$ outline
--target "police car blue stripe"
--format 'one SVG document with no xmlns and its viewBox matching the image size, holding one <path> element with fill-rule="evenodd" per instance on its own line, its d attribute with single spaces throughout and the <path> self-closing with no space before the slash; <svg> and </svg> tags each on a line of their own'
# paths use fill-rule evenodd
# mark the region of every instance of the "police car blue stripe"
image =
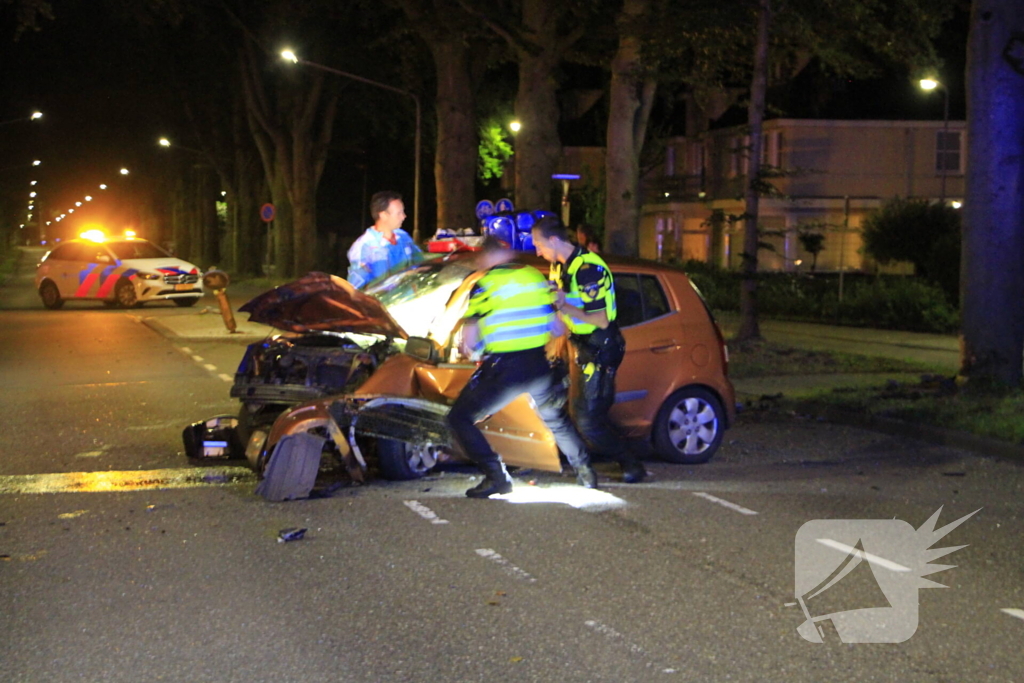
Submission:
<svg viewBox="0 0 1024 683">
<path fill-rule="evenodd" d="M 86 279 L 92 271 L 96 268 L 98 264 L 92 263 L 87 266 L 86 268 L 79 272 L 79 285 L 83 284 Z"/>
</svg>

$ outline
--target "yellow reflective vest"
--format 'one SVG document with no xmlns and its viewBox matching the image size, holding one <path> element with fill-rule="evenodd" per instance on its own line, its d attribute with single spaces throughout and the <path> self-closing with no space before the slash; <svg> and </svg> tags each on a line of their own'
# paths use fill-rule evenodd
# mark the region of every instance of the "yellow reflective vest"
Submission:
<svg viewBox="0 0 1024 683">
<path fill-rule="evenodd" d="M 617 310 L 613 276 L 607 265 L 600 256 L 582 247 L 577 247 L 564 264 L 559 262 L 552 263 L 550 270 L 550 279 L 566 294 L 566 302 L 589 313 L 605 310 L 610 323 L 617 319 Z M 597 330 L 597 326 L 580 321 L 566 314 L 564 320 L 571 333 L 579 335 L 589 334 Z"/>
<path fill-rule="evenodd" d="M 543 347 L 551 337 L 555 314 L 553 296 L 548 282 L 538 270 L 525 264 L 509 263 L 491 268 L 476 284 L 471 294 L 465 318 L 477 318 L 485 353 L 506 353 Z"/>
</svg>

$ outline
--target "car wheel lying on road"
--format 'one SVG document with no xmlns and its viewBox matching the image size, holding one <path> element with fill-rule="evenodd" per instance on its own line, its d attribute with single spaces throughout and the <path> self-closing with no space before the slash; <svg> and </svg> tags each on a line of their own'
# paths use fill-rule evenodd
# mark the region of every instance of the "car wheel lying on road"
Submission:
<svg viewBox="0 0 1024 683">
<path fill-rule="evenodd" d="M 55 284 L 48 280 L 42 283 L 39 288 L 39 293 L 43 304 L 47 309 L 54 310 L 60 309 L 64 303 Z"/>
<path fill-rule="evenodd" d="M 697 464 L 707 462 L 714 455 L 721 443 L 726 425 L 726 417 L 720 401 L 711 391 L 698 387 L 685 387 L 674 393 L 666 400 L 658 414 L 654 427 L 654 444 L 659 456 L 670 462 L 685 464 Z"/>
<path fill-rule="evenodd" d="M 426 475 L 437 463 L 437 457 L 431 446 L 420 446 L 390 439 L 377 439 L 376 445 L 378 460 L 378 466 L 383 476 L 389 480 L 401 481 L 419 479 Z"/>
</svg>

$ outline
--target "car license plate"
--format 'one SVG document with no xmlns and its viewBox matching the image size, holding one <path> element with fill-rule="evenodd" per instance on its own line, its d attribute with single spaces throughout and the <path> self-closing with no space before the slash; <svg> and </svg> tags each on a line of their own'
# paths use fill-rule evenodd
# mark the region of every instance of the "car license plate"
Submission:
<svg viewBox="0 0 1024 683">
<path fill-rule="evenodd" d="M 188 291 L 193 289 L 193 284 L 176 284 L 173 288 L 177 291 Z"/>
</svg>

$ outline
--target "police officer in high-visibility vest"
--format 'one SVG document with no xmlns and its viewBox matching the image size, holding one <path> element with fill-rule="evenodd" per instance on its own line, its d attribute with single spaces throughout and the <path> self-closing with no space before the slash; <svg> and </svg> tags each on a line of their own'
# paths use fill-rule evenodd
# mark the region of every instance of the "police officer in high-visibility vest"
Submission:
<svg viewBox="0 0 1024 683">
<path fill-rule="evenodd" d="M 536 253 L 551 263 L 550 279 L 558 288 L 556 304 L 570 333 L 570 340 L 580 372 L 573 402 L 572 418 L 594 455 L 608 457 L 619 462 L 625 483 L 634 483 L 645 479 L 646 470 L 610 422 L 608 413 L 615 401 L 615 374 L 625 355 L 625 341 L 616 321 L 617 311 L 613 275 L 601 257 L 571 242 L 566 229 L 556 217 L 545 217 L 537 222 L 531 231 Z"/>
<path fill-rule="evenodd" d="M 538 413 L 552 433 L 558 446 L 576 472 L 578 483 L 589 488 L 596 488 L 597 480 L 583 441 L 568 415 L 566 390 L 549 363 L 544 347 L 558 324 L 553 304 L 554 298 L 546 278 L 532 266 L 511 262 L 516 254 L 492 235 L 485 239 L 477 258 L 477 269 L 486 271 L 472 291 L 463 323 L 463 352 L 483 349 L 484 359 L 456 400 L 448 415 L 449 424 L 467 456 L 475 462 L 485 475 L 480 484 L 465 493 L 471 498 L 483 498 L 512 491 L 512 482 L 499 456 L 491 447 L 475 423 L 499 411 L 520 395 L 526 393 L 533 398 Z"/>
</svg>

